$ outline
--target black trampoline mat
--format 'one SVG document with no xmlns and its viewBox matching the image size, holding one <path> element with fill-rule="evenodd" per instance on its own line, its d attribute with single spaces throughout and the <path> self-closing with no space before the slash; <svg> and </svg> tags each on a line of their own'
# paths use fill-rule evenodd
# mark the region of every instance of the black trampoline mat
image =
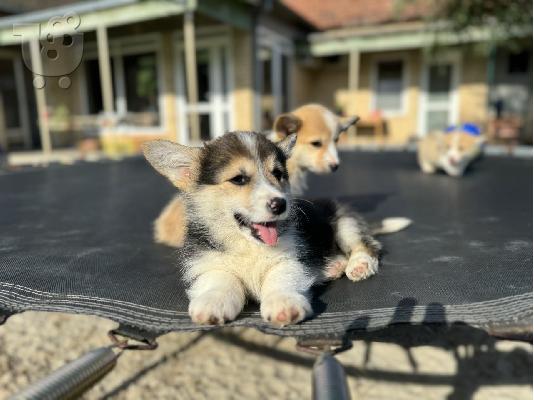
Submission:
<svg viewBox="0 0 534 400">
<path fill-rule="evenodd" d="M 353 283 L 345 278 L 316 289 L 314 304 L 316 316 L 298 325 L 277 329 L 262 321 L 255 304 L 250 304 L 237 320 L 230 325 L 252 326 L 268 333 L 296 336 L 341 335 L 348 331 L 377 329 L 396 323 L 464 323 L 478 327 L 520 327 L 530 330 L 532 319 L 532 160 L 488 156 L 479 162 L 461 180 L 442 175 L 427 176 L 418 171 L 413 152 L 342 153 L 342 167 L 334 175 L 310 178 L 310 197 L 333 197 L 351 205 L 371 222 L 389 216 L 405 216 L 414 220 L 414 225 L 402 232 L 380 238 L 385 248 L 379 274 L 363 282 Z M 177 268 L 179 262 L 172 249 L 153 243 L 151 224 L 175 191 L 164 178 L 158 175 L 140 158 L 120 162 L 84 163 L 73 166 L 54 166 L 44 169 L 32 169 L 0 175 L 0 308 L 7 312 L 35 310 L 93 314 L 141 329 L 157 333 L 204 329 L 192 324 L 187 314 L 188 301 Z"/>
</svg>

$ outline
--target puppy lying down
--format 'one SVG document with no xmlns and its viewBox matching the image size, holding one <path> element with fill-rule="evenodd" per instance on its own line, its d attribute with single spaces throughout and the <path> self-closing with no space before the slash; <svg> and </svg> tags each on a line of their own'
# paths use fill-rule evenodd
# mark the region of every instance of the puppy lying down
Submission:
<svg viewBox="0 0 534 400">
<path fill-rule="evenodd" d="M 308 104 L 298 108 L 291 112 L 279 115 L 274 124 L 273 131 L 270 138 L 277 143 L 293 133 L 297 133 L 297 139 L 290 158 L 287 161 L 287 169 L 292 193 L 300 195 L 306 187 L 306 177 L 308 172 L 323 174 L 334 172 L 339 167 L 339 159 L 336 147 L 340 134 L 357 122 L 358 117 L 354 116 L 347 119 L 341 119 L 326 107 L 316 104 Z M 182 246 L 186 232 L 185 208 L 179 193 L 165 207 L 154 223 L 154 235 L 155 241 L 173 247 L 178 247 Z"/>
<path fill-rule="evenodd" d="M 183 277 L 188 284 L 189 313 L 193 321 L 200 324 L 222 324 L 235 319 L 243 308 L 247 297 L 259 301 L 262 318 L 278 326 L 297 323 L 312 313 L 309 296 L 311 286 L 345 274 L 355 282 L 377 273 L 380 245 L 373 237 L 362 219 L 333 203 L 316 204 L 291 199 L 286 162 L 295 144 L 296 135 L 292 134 L 276 145 L 260 134 L 251 132 L 230 132 L 198 149 L 162 140 L 147 142 L 143 149 L 146 158 L 156 170 L 165 176 L 182 191 L 188 224 L 184 245 L 176 252 L 184 260 Z M 404 219 L 391 219 L 382 226 L 380 234 L 402 229 L 410 222 Z"/>
</svg>

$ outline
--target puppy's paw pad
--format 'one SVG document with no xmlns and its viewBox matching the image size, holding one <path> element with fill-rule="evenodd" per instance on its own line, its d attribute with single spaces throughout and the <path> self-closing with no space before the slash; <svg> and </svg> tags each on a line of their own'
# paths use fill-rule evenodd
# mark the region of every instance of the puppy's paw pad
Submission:
<svg viewBox="0 0 534 400">
<path fill-rule="evenodd" d="M 293 295 L 272 295 L 263 300 L 261 304 L 261 314 L 263 319 L 277 326 L 284 326 L 297 323 L 303 320 L 307 315 L 311 314 L 311 307 L 307 299 L 303 296 L 299 294 Z"/>
<path fill-rule="evenodd" d="M 242 309 L 242 305 L 227 296 L 217 294 L 213 295 L 206 294 L 198 297 L 191 300 L 189 307 L 189 315 L 194 323 L 202 325 L 223 325 L 225 322 L 234 320 Z"/>
<path fill-rule="evenodd" d="M 363 252 L 354 253 L 350 258 L 345 272 L 348 278 L 353 281 L 358 281 L 363 280 L 375 274 L 378 270 L 378 259 L 367 254 Z"/>
<path fill-rule="evenodd" d="M 324 274 L 327 279 L 336 279 L 341 277 L 347 266 L 348 260 L 344 257 L 338 257 L 328 262 L 324 270 Z"/>
</svg>

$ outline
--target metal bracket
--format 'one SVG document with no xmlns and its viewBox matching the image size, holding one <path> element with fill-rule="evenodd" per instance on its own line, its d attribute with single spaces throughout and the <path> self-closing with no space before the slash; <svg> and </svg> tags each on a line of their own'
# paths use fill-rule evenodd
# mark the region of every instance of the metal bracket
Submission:
<svg viewBox="0 0 534 400">
<path fill-rule="evenodd" d="M 122 350 L 153 350 L 157 348 L 158 344 L 155 338 L 147 339 L 149 338 L 136 339 L 132 339 L 138 343 L 134 344 L 130 344 L 129 342 L 132 338 L 119 331 L 119 329 L 113 329 L 108 332 L 108 336 L 113 344 L 113 346 Z"/>
<path fill-rule="evenodd" d="M 315 355 L 319 355 L 323 353 L 337 354 L 344 351 L 348 350 L 352 348 L 352 341 L 345 337 L 341 338 L 333 338 L 325 339 L 327 338 L 307 339 L 298 341 L 296 345 L 297 349 L 304 352 Z"/>
</svg>

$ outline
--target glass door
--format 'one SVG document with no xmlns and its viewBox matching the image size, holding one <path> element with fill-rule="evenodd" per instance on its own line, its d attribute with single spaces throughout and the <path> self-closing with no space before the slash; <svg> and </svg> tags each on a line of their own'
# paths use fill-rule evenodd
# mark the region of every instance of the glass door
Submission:
<svg viewBox="0 0 534 400">
<path fill-rule="evenodd" d="M 215 43 L 207 44 L 197 43 L 196 61 L 197 65 L 196 71 L 197 77 L 198 103 L 189 105 L 188 98 L 188 90 L 185 71 L 185 58 L 183 48 L 178 49 L 178 88 L 179 125 L 180 129 L 179 138 L 181 143 L 191 143 L 190 116 L 193 112 L 198 115 L 200 127 L 200 136 L 202 141 L 210 140 L 225 133 L 231 129 L 230 122 L 231 109 L 230 105 L 229 86 L 228 46 L 222 43 Z"/>
<path fill-rule="evenodd" d="M 445 62 L 439 62 L 428 63 L 424 66 L 422 99 L 421 104 L 422 108 L 421 117 L 421 134 L 424 135 L 432 131 L 442 131 L 448 126 L 458 122 L 457 92 L 458 72 L 458 67 L 456 62 L 450 61 Z"/>
</svg>

